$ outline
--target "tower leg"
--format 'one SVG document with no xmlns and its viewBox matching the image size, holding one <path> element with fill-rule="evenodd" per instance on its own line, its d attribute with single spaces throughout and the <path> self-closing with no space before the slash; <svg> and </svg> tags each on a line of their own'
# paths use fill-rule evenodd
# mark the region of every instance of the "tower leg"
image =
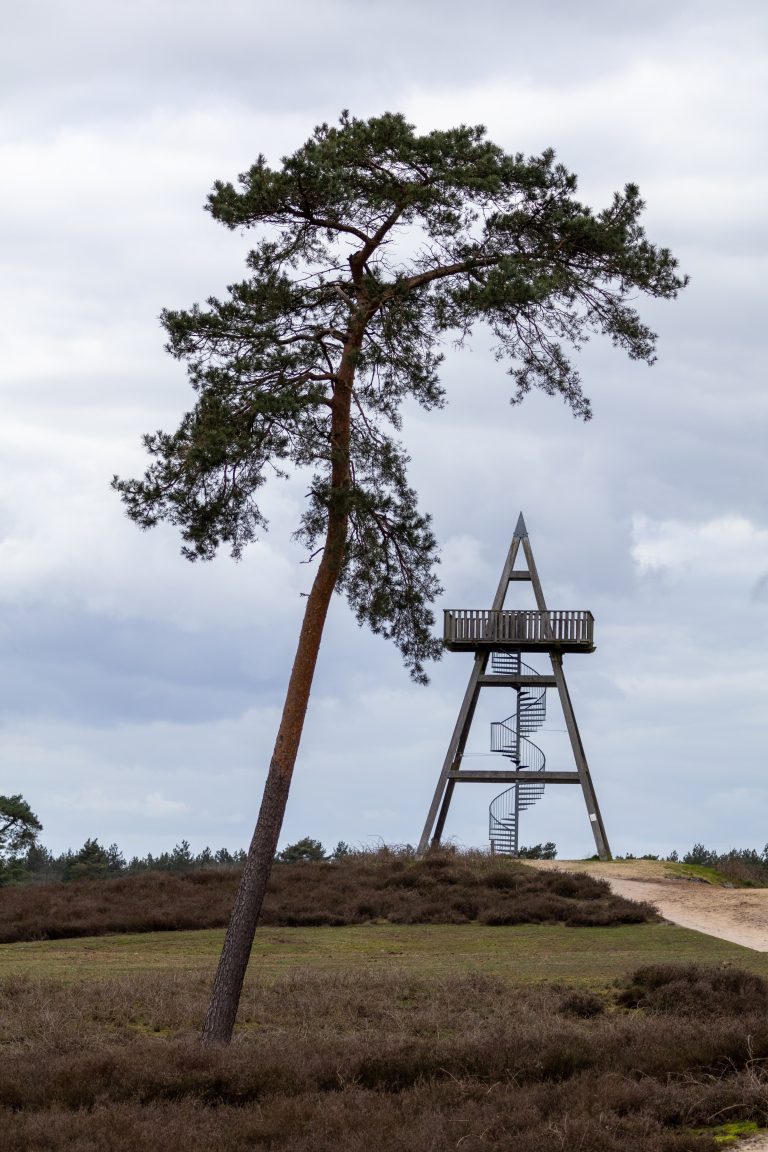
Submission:
<svg viewBox="0 0 768 1152">
<path fill-rule="evenodd" d="M 448 774 L 460 760 L 465 747 L 480 691 L 479 678 L 485 670 L 488 658 L 487 654 L 477 653 L 474 659 L 474 665 L 440 775 L 418 847 L 418 854 L 422 854 L 426 849 L 439 812 L 439 819 L 433 842 L 439 844 L 453 791 L 453 781 L 448 780 Z"/>
<path fill-rule="evenodd" d="M 605 861 L 612 858 L 596 796 L 589 771 L 586 757 L 566 683 L 562 663 L 562 654 L 552 649 L 550 655 L 553 670 L 570 740 L 599 857 Z M 547 612 L 547 607 L 529 541 L 526 535 L 523 541 L 523 548 L 530 574 L 537 605 L 540 611 Z"/>
<path fill-rule="evenodd" d="M 448 780 L 443 800 L 434 830 L 432 838 L 432 845 L 435 846 L 440 844 L 449 807 L 455 785 L 455 779 Z"/>
<path fill-rule="evenodd" d="M 458 718 L 444 762 L 418 847 L 418 855 L 425 851 L 439 812 L 439 818 L 433 842 L 439 844 L 453 791 L 453 782 L 448 780 L 448 773 L 459 764 L 465 748 L 480 691 L 479 678 L 485 671 L 488 661 L 488 653 L 476 652 L 473 667 Z M 522 538 L 515 533 L 509 549 L 492 607 L 496 612 L 502 607 Z"/>
<path fill-rule="evenodd" d="M 578 772 L 598 854 L 601 860 L 610 860 L 612 857 L 581 739 L 562 667 L 562 657 L 559 653 L 551 652 L 552 666 Z"/>
</svg>

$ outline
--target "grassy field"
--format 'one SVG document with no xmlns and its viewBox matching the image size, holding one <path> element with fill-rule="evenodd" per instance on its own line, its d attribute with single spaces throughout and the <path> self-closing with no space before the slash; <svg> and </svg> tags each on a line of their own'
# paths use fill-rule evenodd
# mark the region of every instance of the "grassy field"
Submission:
<svg viewBox="0 0 768 1152">
<path fill-rule="evenodd" d="M 569 928 L 561 924 L 502 926 L 428 924 L 259 929 L 232 1047 L 203 1051 L 196 1041 L 223 932 L 217 929 L 17 943 L 0 947 L 0 1147 L 7 1152 L 144 1152 L 181 1147 L 187 1152 L 370 1152 L 538 1152 L 550 1148 L 591 1152 L 715 1152 L 715 1133 L 725 1121 L 742 1131 L 768 1121 L 768 956 L 664 923 Z"/>
<path fill-rule="evenodd" d="M 469 1152 L 715 1152 L 717 1132 L 725 1122 L 736 1132 L 768 1126 L 768 956 L 659 921 L 588 877 L 564 877 L 448 855 L 429 864 L 385 856 L 345 866 L 279 872 L 272 895 L 271 922 L 258 928 L 232 1047 L 203 1050 L 197 1041 L 224 928 L 108 934 L 109 917 L 139 925 L 163 898 L 166 917 L 216 918 L 232 876 L 70 885 L 6 892 L 5 927 L 13 932 L 15 906 L 27 899 L 30 931 L 82 933 L 91 922 L 99 933 L 0 944 L 0 1149 L 4 1152 L 155 1152 L 159 1148 L 204 1152 Z"/>
<path fill-rule="evenodd" d="M 260 928 L 257 933 L 248 977 L 272 980 L 300 971 L 335 972 L 364 970 L 401 973 L 436 979 L 458 974 L 479 973 L 502 977 L 515 986 L 551 981 L 601 988 L 642 964 L 699 962 L 717 964 L 735 964 L 768 977 L 768 955 L 667 924 L 618 925 L 610 928 L 569 928 L 562 925 L 525 925 L 489 927 L 482 925 L 400 925 L 383 924 L 333 928 Z M 0 945 L 0 977 L 16 975 L 69 981 L 100 979 L 115 975 L 190 972 L 212 974 L 223 940 L 223 929 L 106 936 Z"/>
<path fill-rule="evenodd" d="M 715 1152 L 715 1134 L 726 1121 L 737 1131 L 768 1125 L 768 982 L 742 969 L 765 971 L 767 957 L 667 925 L 648 924 L 607 928 L 441 926 L 429 925 L 260 930 L 232 1047 L 202 1050 L 196 1041 L 222 933 L 207 931 L 15 944 L 0 948 L 0 1146 L 4 1152 L 143 1152 L 182 1147 L 188 1152 L 370 1152 L 538 1152 L 550 1148 L 591 1152 Z M 694 957 L 710 968 L 680 967 Z"/>
</svg>

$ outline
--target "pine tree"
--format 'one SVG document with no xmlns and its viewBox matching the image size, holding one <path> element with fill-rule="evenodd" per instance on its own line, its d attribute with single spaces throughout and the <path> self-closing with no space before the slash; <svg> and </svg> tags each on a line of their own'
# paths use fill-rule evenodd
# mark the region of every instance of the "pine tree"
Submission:
<svg viewBox="0 0 768 1152">
<path fill-rule="evenodd" d="M 42 825 L 20 793 L 9 796 L 0 795 L 0 861 L 6 857 L 14 857 L 34 846 L 36 841 L 38 832 L 42 830 Z"/>
<path fill-rule="evenodd" d="M 210 559 L 226 543 L 236 558 L 266 525 L 257 497 L 268 476 L 298 468 L 314 470 L 298 535 L 317 562 L 262 802 L 202 1032 L 205 1042 L 228 1041 L 286 805 L 328 606 L 334 590 L 344 593 L 359 621 L 394 641 L 416 681 L 425 682 L 425 663 L 440 655 L 431 606 L 440 589 L 435 575 L 436 541 L 407 478 L 407 456 L 397 437 L 402 400 L 410 396 L 428 410 L 443 405 L 439 371 L 444 341 L 464 342 L 479 322 L 490 329 L 499 359 L 508 364 L 517 403 L 534 387 L 562 397 L 578 417 L 589 418 L 589 402 L 564 348 L 578 347 L 594 333 L 605 334 L 632 358 L 653 362 L 655 337 L 629 302 L 639 294 L 672 299 L 685 283 L 669 250 L 650 244 L 639 222 L 644 205 L 631 183 L 597 214 L 576 200 L 576 179 L 547 151 L 534 158 L 506 154 L 476 126 L 418 135 L 402 116 L 388 113 L 363 122 L 343 113 L 338 127 L 319 126 L 305 145 L 272 169 L 262 156 L 234 185 L 217 181 L 207 203 L 211 215 L 229 228 L 256 230 L 247 278 L 202 307 L 162 313 L 171 354 L 185 362 L 197 400 L 175 430 L 144 437 L 151 464 L 142 479 L 113 480 L 131 517 L 144 529 L 166 520 L 180 527 L 185 557 Z"/>
</svg>

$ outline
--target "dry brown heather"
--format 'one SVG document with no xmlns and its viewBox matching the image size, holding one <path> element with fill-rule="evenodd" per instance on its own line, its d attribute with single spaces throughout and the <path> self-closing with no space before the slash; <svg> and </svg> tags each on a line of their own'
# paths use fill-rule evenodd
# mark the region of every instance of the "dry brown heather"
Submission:
<svg viewBox="0 0 768 1152">
<path fill-rule="evenodd" d="M 611 894 L 607 882 L 581 874 L 539 873 L 514 862 L 477 853 L 437 852 L 419 860 L 405 854 L 385 850 L 375 853 L 361 853 L 332 862 L 278 864 L 274 867 L 262 918 L 264 924 L 279 926 L 340 926 L 382 920 L 400 924 L 480 922 L 491 925 L 564 922 L 575 927 L 636 923 L 655 918 L 651 908 Z M 175 929 L 215 928 L 227 924 L 239 873 L 234 869 L 206 869 L 184 873 L 153 873 L 123 876 L 113 879 L 39 885 L 10 886 L 0 889 L 0 942 Z"/>
<path fill-rule="evenodd" d="M 248 982 L 235 1044 L 229 1049 L 203 1050 L 194 1041 L 208 991 L 206 977 L 179 974 L 71 984 L 10 977 L 0 985 L 0 1147 L 6 1152 L 76 1150 L 80 1152 L 153 1152 L 160 1148 L 199 1152 L 259 1149 L 283 1152 L 444 1152 L 579 1150 L 583 1152 L 703 1152 L 717 1147 L 711 1135 L 694 1130 L 736 1120 L 768 1124 L 768 986 L 759 976 L 734 969 L 666 968 L 636 972 L 623 988 L 599 994 L 553 986 L 515 990 L 506 979 L 468 975 L 424 982 L 397 972 L 296 973 L 274 984 Z"/>
</svg>

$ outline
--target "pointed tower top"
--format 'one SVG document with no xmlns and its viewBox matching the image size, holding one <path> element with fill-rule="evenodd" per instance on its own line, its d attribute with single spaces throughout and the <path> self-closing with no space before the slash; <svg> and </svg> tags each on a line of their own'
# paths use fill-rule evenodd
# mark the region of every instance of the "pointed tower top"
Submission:
<svg viewBox="0 0 768 1152">
<path fill-rule="evenodd" d="M 522 512 L 520 512 L 514 533 L 514 537 L 519 539 L 526 538 L 528 534 Z"/>
</svg>

